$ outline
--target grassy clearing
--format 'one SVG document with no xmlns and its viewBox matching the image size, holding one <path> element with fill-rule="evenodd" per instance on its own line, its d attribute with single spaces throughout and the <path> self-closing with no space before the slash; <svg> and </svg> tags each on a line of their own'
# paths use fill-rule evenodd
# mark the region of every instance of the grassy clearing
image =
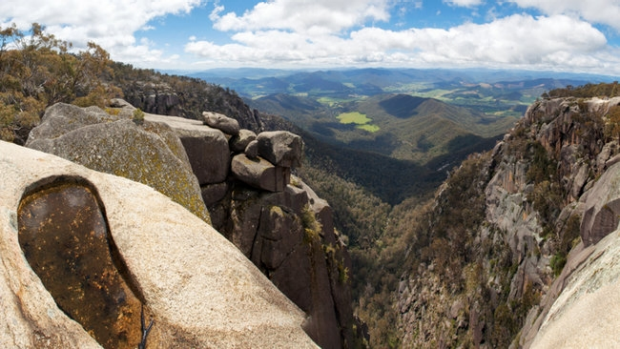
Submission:
<svg viewBox="0 0 620 349">
<path fill-rule="evenodd" d="M 380 130 L 380 127 L 376 125 L 368 124 L 364 124 L 366 125 L 361 125 L 357 126 L 357 128 L 373 133 L 374 133 Z"/>
<path fill-rule="evenodd" d="M 357 112 L 351 112 L 347 113 L 342 113 L 337 117 L 342 124 L 357 124 L 356 128 L 364 130 L 369 132 L 374 133 L 380 130 L 379 126 L 371 124 L 369 123 L 373 120 L 369 118 L 364 114 Z"/>
<path fill-rule="evenodd" d="M 364 114 L 357 112 L 350 112 L 348 113 L 342 113 L 337 117 L 339 121 L 343 124 L 349 124 L 353 123 L 359 125 L 363 125 L 367 124 L 373 120 L 369 118 Z"/>
</svg>

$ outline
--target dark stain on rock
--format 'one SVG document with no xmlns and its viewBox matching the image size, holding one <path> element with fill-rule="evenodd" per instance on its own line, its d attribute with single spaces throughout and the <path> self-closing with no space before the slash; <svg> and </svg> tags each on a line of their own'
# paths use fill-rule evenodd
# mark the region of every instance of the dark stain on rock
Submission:
<svg viewBox="0 0 620 349">
<path fill-rule="evenodd" d="M 81 324 L 88 333 L 92 336 L 105 348 L 136 348 L 140 342 L 142 333 L 140 320 L 142 301 L 140 295 L 136 295 L 126 281 L 126 268 L 109 234 L 108 226 L 103 208 L 94 189 L 86 183 L 61 180 L 45 186 L 25 195 L 20 204 L 18 212 L 19 242 L 28 261 L 58 305 L 67 315 Z"/>
</svg>

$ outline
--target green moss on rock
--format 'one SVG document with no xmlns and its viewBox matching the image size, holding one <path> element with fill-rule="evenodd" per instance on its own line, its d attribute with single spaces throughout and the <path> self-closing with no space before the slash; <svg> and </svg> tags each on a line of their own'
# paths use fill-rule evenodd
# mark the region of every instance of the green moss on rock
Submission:
<svg viewBox="0 0 620 349">
<path fill-rule="evenodd" d="M 157 125 L 148 125 L 144 128 L 138 127 L 130 120 L 117 120 L 117 121 L 83 125 L 65 133 L 55 131 L 50 133 L 61 135 L 52 139 L 39 137 L 27 143 L 28 147 L 56 155 L 98 171 L 115 174 L 150 186 L 186 208 L 191 212 L 211 225 L 210 216 L 202 199 L 199 184 L 192 171 L 180 141 L 168 127 Z M 68 119 L 79 123 L 82 113 L 74 112 L 58 116 L 52 115 L 44 118 L 43 128 L 62 128 Z M 91 107 L 83 110 L 99 113 L 100 109 Z"/>
</svg>

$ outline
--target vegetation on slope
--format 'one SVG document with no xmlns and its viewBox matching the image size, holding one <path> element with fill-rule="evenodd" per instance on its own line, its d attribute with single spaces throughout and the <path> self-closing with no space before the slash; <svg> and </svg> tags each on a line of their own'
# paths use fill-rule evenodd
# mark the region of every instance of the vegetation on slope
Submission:
<svg viewBox="0 0 620 349">
<path fill-rule="evenodd" d="M 559 115 L 546 113 L 543 106 L 528 119 L 520 121 L 499 150 L 471 156 L 449 177 L 433 199 L 427 205 L 405 201 L 391 211 L 385 229 L 373 247 L 362 255 L 354 255 L 360 267 L 356 274 L 364 277 L 364 286 L 356 285 L 357 313 L 369 326 L 371 346 L 381 348 L 414 347 L 473 347 L 484 344 L 494 347 L 509 347 L 518 337 L 530 310 L 537 306 L 550 283 L 562 270 L 568 253 L 579 241 L 579 216 L 568 204 L 578 199 L 580 194 L 569 185 L 579 166 L 588 166 L 587 180 L 594 180 L 601 170 L 596 159 L 605 144 L 613 146 L 618 137 L 620 108 L 614 105 L 608 110 L 594 108 L 582 99 L 574 98 L 565 101 L 570 108 L 557 122 L 561 129 L 548 125 Z M 524 245 L 511 246 L 513 238 L 495 222 L 488 219 L 486 191 L 491 179 L 504 166 L 517 166 L 523 166 L 524 174 L 522 188 L 528 188 L 522 194 L 523 215 L 534 215 L 539 236 Z M 536 271 L 527 271 L 525 260 L 536 261 Z M 577 151 L 578 166 L 567 156 L 569 150 Z M 613 89 L 614 83 L 597 88 Z"/>
<path fill-rule="evenodd" d="M 451 153 L 450 143 L 458 138 L 467 140 L 473 143 L 484 142 L 488 139 L 501 135 L 509 129 L 516 119 L 511 117 L 498 117 L 447 104 L 435 99 L 417 97 L 401 94 L 381 94 L 369 98 L 337 103 L 332 105 L 322 105 L 309 98 L 289 95 L 272 95 L 249 101 L 255 107 L 284 117 L 320 140 L 340 147 L 375 153 L 396 159 L 411 161 L 423 166 L 434 158 Z"/>
<path fill-rule="evenodd" d="M 87 50 L 74 54 L 69 52 L 71 44 L 57 39 L 52 35 L 46 34 L 40 25 L 34 23 L 27 36 L 13 25 L 0 30 L 0 139 L 23 144 L 27 137 L 29 130 L 38 123 L 46 107 L 59 102 L 71 103 L 82 106 L 98 105 L 103 107 L 104 99 L 117 96 L 121 93 L 119 89 L 104 82 L 103 77 L 111 78 L 112 74 L 108 52 L 93 43 L 89 43 Z"/>
<path fill-rule="evenodd" d="M 599 98 L 607 97 L 611 98 L 612 97 L 620 96 L 620 86 L 617 81 L 611 83 L 587 84 L 575 87 L 571 85 L 568 85 L 564 88 L 559 88 L 551 90 L 542 94 L 542 98 L 548 98 L 571 97 L 582 98 L 601 97 Z"/>
</svg>

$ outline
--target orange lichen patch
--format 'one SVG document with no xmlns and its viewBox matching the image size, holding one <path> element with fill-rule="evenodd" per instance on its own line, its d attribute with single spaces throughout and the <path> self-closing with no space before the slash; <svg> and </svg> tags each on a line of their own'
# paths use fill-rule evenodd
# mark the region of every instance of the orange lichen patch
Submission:
<svg viewBox="0 0 620 349">
<path fill-rule="evenodd" d="M 140 319 L 142 302 L 134 294 L 119 271 L 120 258 L 111 243 L 106 220 L 103 212 L 93 191 L 86 186 L 76 183 L 66 183 L 45 188 L 26 196 L 21 202 L 18 213 L 19 241 L 22 249 L 28 261 L 58 305 L 67 315 L 75 320 L 105 348 L 136 348 L 141 341 L 141 326 Z"/>
</svg>

